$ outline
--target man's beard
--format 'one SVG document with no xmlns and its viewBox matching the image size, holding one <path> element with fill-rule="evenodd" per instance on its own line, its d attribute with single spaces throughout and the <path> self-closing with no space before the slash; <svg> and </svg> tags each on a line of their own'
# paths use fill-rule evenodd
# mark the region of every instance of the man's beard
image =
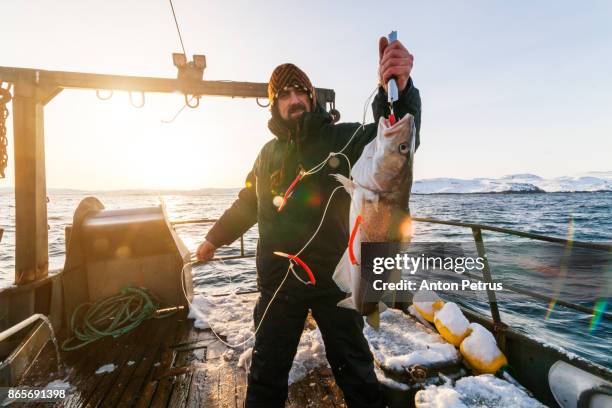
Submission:
<svg viewBox="0 0 612 408">
<path fill-rule="evenodd" d="M 307 112 L 307 109 L 305 105 L 301 103 L 296 103 L 298 104 L 291 105 L 288 110 L 288 118 L 285 122 L 290 129 L 295 129 L 303 114 Z M 301 112 L 301 114 L 293 117 L 294 112 Z"/>
</svg>

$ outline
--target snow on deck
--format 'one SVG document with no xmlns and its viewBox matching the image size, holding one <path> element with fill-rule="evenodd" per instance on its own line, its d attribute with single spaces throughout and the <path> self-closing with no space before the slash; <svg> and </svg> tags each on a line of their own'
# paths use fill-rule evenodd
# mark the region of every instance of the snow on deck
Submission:
<svg viewBox="0 0 612 408">
<path fill-rule="evenodd" d="M 454 385 L 446 384 L 438 386 L 432 385 L 418 392 L 415 397 L 416 407 L 421 408 L 534 408 L 544 408 L 543 404 L 531 397 L 518 387 L 506 381 L 489 374 L 460 378 Z"/>
<path fill-rule="evenodd" d="M 417 364 L 423 365 L 448 364 L 458 363 L 460 359 L 459 354 L 453 345 L 446 342 L 436 333 L 416 321 L 399 310 L 389 308 L 380 315 L 380 327 L 378 331 L 366 325 L 364 332 L 376 360 L 384 367 L 396 371 L 402 371 L 407 367 Z"/>
<path fill-rule="evenodd" d="M 254 329 L 253 316 L 253 311 L 258 294 L 241 295 L 233 294 L 225 296 L 212 296 L 199 294 L 194 297 L 188 317 L 195 320 L 194 326 L 201 329 L 212 328 L 219 336 L 224 337 L 226 342 L 232 345 L 241 344 L 234 351 L 240 354 L 237 365 L 246 369 L 250 366 L 252 350 L 254 343 L 253 333 Z M 289 376 L 289 385 L 302 380 L 311 371 L 316 368 L 328 365 L 325 355 L 325 350 L 321 334 L 318 328 L 304 330 L 302 334 Z"/>
<path fill-rule="evenodd" d="M 385 368 L 400 371 L 415 364 L 427 365 L 442 364 L 454 364 L 459 362 L 460 357 L 455 347 L 443 340 L 438 334 L 419 323 L 399 310 L 387 309 L 381 315 L 380 329 L 377 331 L 366 325 L 364 333 L 376 360 Z M 195 320 L 194 326 L 201 329 L 207 329 L 211 327 L 230 344 L 245 343 L 234 350 L 240 355 L 238 365 L 246 369 L 250 366 L 251 355 L 254 339 L 250 338 L 253 333 L 253 310 L 258 294 L 242 295 L 213 296 L 198 294 L 194 298 L 188 317 Z M 302 335 L 289 377 L 289 384 L 300 381 L 313 369 L 328 365 L 325 355 L 325 348 L 319 328 L 305 330 Z M 396 389 L 402 387 L 398 382 Z"/>
</svg>

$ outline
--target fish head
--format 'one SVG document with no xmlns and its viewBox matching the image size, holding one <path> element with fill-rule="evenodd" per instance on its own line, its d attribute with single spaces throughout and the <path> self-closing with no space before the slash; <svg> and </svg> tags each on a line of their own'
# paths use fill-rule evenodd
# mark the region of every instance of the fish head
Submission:
<svg viewBox="0 0 612 408">
<path fill-rule="evenodd" d="M 372 176 L 380 188 L 382 193 L 391 193 L 400 190 L 409 194 L 412 183 L 412 170 L 413 158 L 415 147 L 415 137 L 416 133 L 415 122 L 413 115 L 407 113 L 402 119 L 391 125 L 387 119 L 383 118 L 379 120 L 377 135 L 375 141 L 375 151 L 372 158 Z"/>
</svg>

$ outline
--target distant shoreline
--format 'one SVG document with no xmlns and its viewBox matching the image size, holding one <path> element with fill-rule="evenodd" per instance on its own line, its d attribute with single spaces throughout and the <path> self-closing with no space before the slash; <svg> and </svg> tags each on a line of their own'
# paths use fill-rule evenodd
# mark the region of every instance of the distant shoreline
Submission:
<svg viewBox="0 0 612 408">
<path fill-rule="evenodd" d="M 56 189 L 54 188 L 48 189 L 48 193 L 55 194 L 104 194 L 127 195 L 170 195 L 174 194 L 197 195 L 215 193 L 230 193 L 239 191 L 241 187 L 233 188 L 217 188 L 193 190 L 149 190 L 145 189 L 139 190 L 132 189 L 126 190 L 90 190 L 68 189 Z M 523 194 L 527 195 L 540 194 L 557 194 L 588 193 L 595 194 L 612 192 L 612 190 L 587 190 L 565 191 L 553 191 L 549 192 L 542 190 L 528 190 L 524 191 L 508 190 L 503 191 L 462 192 L 442 192 L 422 193 L 412 192 L 411 195 L 421 195 L 425 196 L 432 195 L 477 195 L 506 194 L 519 195 Z M 7 192 L 13 193 L 14 188 L 6 187 L 0 187 L 0 192 Z"/>
</svg>

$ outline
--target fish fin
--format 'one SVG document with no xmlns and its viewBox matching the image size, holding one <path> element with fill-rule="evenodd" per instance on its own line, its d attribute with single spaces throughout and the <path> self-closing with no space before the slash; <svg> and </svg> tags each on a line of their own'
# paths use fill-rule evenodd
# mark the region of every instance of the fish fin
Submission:
<svg viewBox="0 0 612 408">
<path fill-rule="evenodd" d="M 353 191 L 354 191 L 355 186 L 354 182 L 345 176 L 341 174 L 333 174 L 332 176 L 339 182 L 340 182 L 347 192 L 352 195 Z"/>
<path fill-rule="evenodd" d="M 377 307 L 375 310 L 366 317 L 366 321 L 370 326 L 376 330 L 379 330 L 380 326 L 380 312 Z"/>
<path fill-rule="evenodd" d="M 367 197 L 368 200 L 372 203 L 374 208 L 376 212 L 378 212 L 379 206 L 379 195 L 373 192 L 368 192 Z"/>
<path fill-rule="evenodd" d="M 336 284 L 343 292 L 348 293 L 352 292 L 351 285 L 351 271 L 352 265 L 350 261 L 348 251 L 348 247 L 344 253 L 337 265 L 332 278 Z"/>
<path fill-rule="evenodd" d="M 340 307 L 348 309 L 352 309 L 356 310 L 355 304 L 354 304 L 352 296 L 351 296 L 344 299 L 337 303 L 337 306 Z"/>
</svg>

